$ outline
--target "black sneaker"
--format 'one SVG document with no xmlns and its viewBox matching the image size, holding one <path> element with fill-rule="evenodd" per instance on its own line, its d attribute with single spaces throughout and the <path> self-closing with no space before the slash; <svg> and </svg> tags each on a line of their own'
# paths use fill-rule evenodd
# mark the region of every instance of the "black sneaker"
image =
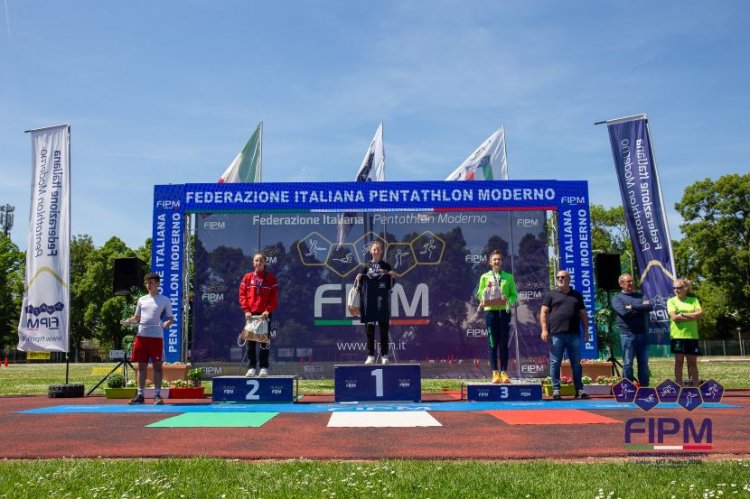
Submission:
<svg viewBox="0 0 750 499">
<path fill-rule="evenodd" d="M 161 405 L 163 404 L 163 400 L 161 396 L 157 394 L 157 395 L 154 396 L 153 400 L 153 404 L 156 405 Z"/>
<path fill-rule="evenodd" d="M 144 404 L 145 402 L 144 396 L 141 394 L 137 394 L 130 400 L 129 405 L 137 405 Z"/>
<path fill-rule="evenodd" d="M 583 391 L 579 392 L 576 392 L 575 397 L 573 398 L 579 399 L 586 400 L 590 399 L 590 395 Z"/>
<path fill-rule="evenodd" d="M 560 390 L 553 390 L 552 399 L 555 400 L 561 400 Z"/>
</svg>

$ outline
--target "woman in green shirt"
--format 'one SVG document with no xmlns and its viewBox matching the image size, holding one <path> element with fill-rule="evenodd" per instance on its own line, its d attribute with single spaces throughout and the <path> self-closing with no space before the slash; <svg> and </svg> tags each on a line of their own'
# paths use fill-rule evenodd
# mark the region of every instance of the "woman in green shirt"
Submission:
<svg viewBox="0 0 750 499">
<path fill-rule="evenodd" d="M 511 306 L 517 302 L 517 292 L 513 276 L 509 273 L 502 270 L 503 259 L 500 250 L 494 250 L 488 258 L 492 269 L 481 276 L 476 295 L 481 307 L 484 311 L 489 343 L 488 347 L 489 359 L 493 371 L 492 383 L 512 383 L 507 371 L 509 359 L 509 334 L 511 315 Z M 486 288 L 495 288 L 497 298 L 485 299 L 485 292 Z M 499 352 L 500 362 L 498 367 L 498 353 Z"/>
<path fill-rule="evenodd" d="M 686 279 L 675 279 L 674 284 L 674 290 L 676 295 L 667 301 L 667 309 L 671 319 L 670 329 L 671 351 L 675 356 L 675 382 L 681 385 L 683 384 L 683 362 L 687 358 L 689 380 L 694 387 L 699 385 L 699 377 L 697 363 L 697 357 L 700 353 L 698 341 L 699 338 L 697 320 L 704 316 L 698 299 L 693 296 L 688 296 L 689 284 Z"/>
</svg>

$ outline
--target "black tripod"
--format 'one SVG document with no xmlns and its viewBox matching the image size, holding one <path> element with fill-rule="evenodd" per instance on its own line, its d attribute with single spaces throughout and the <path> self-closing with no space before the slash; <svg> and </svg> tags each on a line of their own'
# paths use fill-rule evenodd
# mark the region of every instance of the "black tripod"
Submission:
<svg viewBox="0 0 750 499">
<path fill-rule="evenodd" d="M 137 372 L 135 368 L 126 357 L 121 360 L 118 363 L 114 368 L 102 378 L 99 381 L 87 394 L 88 397 L 91 393 L 95 391 L 98 387 L 108 379 L 108 377 L 121 367 L 125 369 L 125 377 L 127 381 L 127 370 L 126 366 L 128 366 L 132 369 Z"/>
</svg>

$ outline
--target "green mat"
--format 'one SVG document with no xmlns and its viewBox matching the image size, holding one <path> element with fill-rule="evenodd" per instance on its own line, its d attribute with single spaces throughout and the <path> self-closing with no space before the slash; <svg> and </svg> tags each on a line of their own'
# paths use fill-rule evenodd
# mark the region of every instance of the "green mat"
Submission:
<svg viewBox="0 0 750 499">
<path fill-rule="evenodd" d="M 195 412 L 181 414 L 177 416 L 168 418 L 158 422 L 148 425 L 147 428 L 176 428 L 199 427 L 260 427 L 277 415 L 279 412 L 257 412 L 235 413 L 226 413 Z"/>
</svg>

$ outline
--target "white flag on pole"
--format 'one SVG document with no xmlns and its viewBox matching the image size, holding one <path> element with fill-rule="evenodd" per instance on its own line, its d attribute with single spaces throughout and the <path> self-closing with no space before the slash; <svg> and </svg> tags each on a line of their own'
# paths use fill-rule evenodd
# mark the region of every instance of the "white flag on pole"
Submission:
<svg viewBox="0 0 750 499">
<path fill-rule="evenodd" d="M 357 181 L 384 181 L 385 177 L 384 170 L 385 158 L 383 136 L 383 125 L 381 122 L 369 146 L 355 179 Z"/>
<path fill-rule="evenodd" d="M 17 349 L 23 351 L 69 351 L 70 281 L 69 253 L 70 227 L 70 130 L 67 124 L 30 131 L 32 140 L 32 184 L 29 241 L 26 260 L 25 290 L 18 329 L 19 340 Z"/>
<path fill-rule="evenodd" d="M 262 172 L 262 136 L 263 122 L 260 122 L 241 152 L 237 155 L 219 179 L 218 183 L 238 183 L 236 182 L 248 183 L 261 182 Z"/>
<path fill-rule="evenodd" d="M 446 178 L 446 180 L 508 180 L 508 170 L 504 131 L 504 126 L 503 126 L 482 143 L 461 165 Z"/>
<path fill-rule="evenodd" d="M 385 163 L 385 157 L 383 135 L 383 123 L 381 122 L 368 148 L 355 178 L 358 182 L 381 181 L 385 181 L 385 173 L 384 169 Z M 343 221 L 338 224 L 338 244 L 339 248 L 343 244 L 353 225 L 352 223 L 344 223 Z M 342 217 L 353 217 L 354 213 L 345 213 Z"/>
</svg>

